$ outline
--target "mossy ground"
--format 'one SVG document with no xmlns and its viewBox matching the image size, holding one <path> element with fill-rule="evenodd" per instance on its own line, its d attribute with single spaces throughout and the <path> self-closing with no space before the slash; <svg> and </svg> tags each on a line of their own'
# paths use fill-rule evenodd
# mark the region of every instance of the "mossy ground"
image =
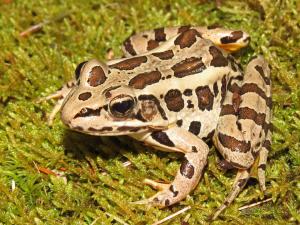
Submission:
<svg viewBox="0 0 300 225">
<path fill-rule="evenodd" d="M 183 220 L 191 224 L 206 224 L 209 217 L 221 203 L 230 190 L 235 172 L 224 173 L 217 168 L 216 163 L 219 157 L 213 146 L 209 156 L 209 162 L 202 179 L 196 189 L 187 199 L 172 207 L 162 210 L 129 204 L 129 202 L 147 198 L 156 192 L 140 182 L 145 178 L 169 181 L 174 177 L 181 158 L 175 154 L 168 154 L 155 151 L 125 137 L 119 138 L 105 138 L 93 137 L 67 131 L 57 116 L 52 128 L 47 125 L 45 113 L 51 111 L 54 101 L 37 104 L 36 99 L 54 92 L 65 82 L 72 78 L 74 69 L 79 62 L 93 58 L 104 60 L 110 47 L 117 57 L 121 55 L 120 47 L 123 40 L 133 32 L 165 26 L 190 24 L 201 25 L 217 24 L 230 28 L 243 29 L 253 37 L 250 46 L 236 55 L 244 66 L 253 55 L 262 54 L 269 62 L 272 69 L 274 112 L 274 130 L 272 150 L 267 167 L 267 192 L 265 198 L 272 197 L 273 201 L 244 211 L 237 211 L 240 206 L 261 200 L 263 196 L 254 178 L 235 201 L 213 224 L 291 224 L 300 222 L 300 149 L 300 2 L 296 0 L 200 1 L 163 1 L 139 0 L 135 1 L 61 0 L 38 1 L 2 0 L 0 4 L 0 213 L 0 224 L 116 224 L 124 222 L 128 224 L 150 224 L 171 214 L 188 205 L 192 209 L 164 224 L 181 224 Z M 20 32 L 33 25 L 47 20 L 51 21 L 39 31 L 26 37 L 20 37 Z M 63 170 L 68 183 L 59 177 L 40 172 L 38 169 Z M 129 160 L 133 165 L 125 168 L 122 163 Z M 12 182 L 16 183 L 16 188 L 12 191 Z M 63 19 L 54 20 L 57 16 Z"/>
</svg>

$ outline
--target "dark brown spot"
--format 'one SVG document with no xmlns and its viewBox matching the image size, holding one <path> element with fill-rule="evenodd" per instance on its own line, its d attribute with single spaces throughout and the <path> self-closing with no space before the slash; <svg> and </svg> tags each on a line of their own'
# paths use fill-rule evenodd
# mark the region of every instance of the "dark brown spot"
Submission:
<svg viewBox="0 0 300 225">
<path fill-rule="evenodd" d="M 194 29 L 188 29 L 188 30 L 182 33 L 178 36 L 174 42 L 175 45 L 179 45 L 181 49 L 183 48 L 190 47 L 195 43 L 197 39 L 196 38 L 201 36 L 198 31 L 197 31 Z"/>
<path fill-rule="evenodd" d="M 242 101 L 241 96 L 236 92 L 234 92 L 232 96 L 232 104 L 235 110 L 236 111 L 237 111 Z"/>
<path fill-rule="evenodd" d="M 197 153 L 198 151 L 196 146 L 192 146 L 192 152 Z"/>
<path fill-rule="evenodd" d="M 194 103 L 193 105 L 191 100 L 187 100 L 187 108 L 194 108 Z"/>
<path fill-rule="evenodd" d="M 237 42 L 239 39 L 243 37 L 243 32 L 241 31 L 232 31 L 234 32 L 230 32 L 232 33 L 228 36 L 223 37 L 220 39 L 222 44 L 226 44 L 233 43 Z"/>
<path fill-rule="evenodd" d="M 74 116 L 74 119 L 80 117 L 98 116 L 100 116 L 100 114 L 101 108 L 94 109 L 88 108 L 82 108 L 81 111 Z"/>
<path fill-rule="evenodd" d="M 240 141 L 233 137 L 229 136 L 225 134 L 219 133 L 218 136 L 218 138 L 220 142 L 224 147 L 228 148 L 232 151 L 234 152 L 238 152 L 247 153 L 249 150 L 250 152 L 251 145 L 249 141 L 248 142 L 244 141 Z"/>
<path fill-rule="evenodd" d="M 153 71 L 151 72 L 147 72 L 139 74 L 132 78 L 129 82 L 129 86 L 131 86 L 134 88 L 138 89 L 142 89 L 149 85 L 156 83 L 161 79 L 161 73 L 158 71 Z"/>
<path fill-rule="evenodd" d="M 102 66 L 97 66 L 93 67 L 89 75 L 89 77 L 87 81 L 88 82 L 90 86 L 95 87 L 104 83 L 107 78 L 106 79 L 105 73 L 101 67 Z"/>
<path fill-rule="evenodd" d="M 172 76 L 171 75 L 167 75 L 166 78 L 166 79 L 170 79 Z"/>
<path fill-rule="evenodd" d="M 194 167 L 185 157 L 182 163 L 181 162 L 180 171 L 181 175 L 189 179 L 191 179 L 193 177 L 194 173 Z"/>
<path fill-rule="evenodd" d="M 271 83 L 270 78 L 264 74 L 264 71 L 262 67 L 258 65 L 256 65 L 255 68 L 259 73 L 267 85 L 270 85 Z"/>
<path fill-rule="evenodd" d="M 159 42 L 154 40 L 149 40 L 147 44 L 147 50 L 149 51 L 159 46 Z"/>
<path fill-rule="evenodd" d="M 135 51 L 130 38 L 128 38 L 124 41 L 123 45 L 125 49 L 129 54 L 133 56 L 137 54 L 136 51 Z"/>
<path fill-rule="evenodd" d="M 92 96 L 91 92 L 83 92 L 85 93 L 81 93 L 78 97 L 79 100 L 85 101 L 91 97 Z"/>
<path fill-rule="evenodd" d="M 142 63 L 146 63 L 147 61 L 147 57 L 145 56 L 140 56 L 138 57 L 137 57 L 126 59 L 122 61 L 112 65 L 110 65 L 111 68 L 115 68 L 121 70 L 132 70 L 137 67 L 139 67 Z"/>
<path fill-rule="evenodd" d="M 232 79 L 230 79 L 229 82 L 228 86 L 228 90 L 232 92 L 233 93 L 240 93 L 240 88 L 237 83 L 232 83 Z"/>
<path fill-rule="evenodd" d="M 185 89 L 183 93 L 185 96 L 191 96 L 192 94 L 192 89 Z"/>
<path fill-rule="evenodd" d="M 226 76 L 223 76 L 221 83 L 222 83 L 221 88 L 221 103 L 222 105 L 225 99 L 227 88 L 227 83 Z"/>
<path fill-rule="evenodd" d="M 201 127 L 201 123 L 198 121 L 192 121 L 190 124 L 189 128 L 189 132 L 190 132 L 197 136 L 200 132 Z"/>
<path fill-rule="evenodd" d="M 182 93 L 177 89 L 172 89 L 168 91 L 165 96 L 164 99 L 166 103 L 167 107 L 170 111 L 178 112 L 184 108 L 184 101 L 182 97 Z"/>
<path fill-rule="evenodd" d="M 167 199 L 165 201 L 165 206 L 169 206 L 170 205 L 170 201 L 171 200 Z"/>
<path fill-rule="evenodd" d="M 214 129 L 208 133 L 207 136 L 202 138 L 202 140 L 206 142 L 207 141 L 211 140 L 214 135 L 215 130 Z"/>
<path fill-rule="evenodd" d="M 177 120 L 176 123 L 177 126 L 180 127 L 182 126 L 183 122 L 183 120 Z"/>
<path fill-rule="evenodd" d="M 271 142 L 269 140 L 265 140 L 262 146 L 263 147 L 267 149 L 269 152 L 271 149 Z"/>
<path fill-rule="evenodd" d="M 171 67 L 171 68 L 174 72 L 175 77 L 181 78 L 186 76 L 194 74 L 199 73 L 206 69 L 206 67 L 202 61 L 202 58 L 190 57 L 192 58 L 188 58 L 178 63 Z"/>
<path fill-rule="evenodd" d="M 164 28 L 156 28 L 158 29 L 154 29 L 155 39 L 155 40 L 159 42 L 164 41 L 166 41 L 166 35 L 164 31 Z"/>
<path fill-rule="evenodd" d="M 182 33 L 190 29 L 192 27 L 189 25 L 184 25 L 186 26 L 182 26 L 178 29 L 178 33 Z"/>
<path fill-rule="evenodd" d="M 222 170 L 229 170 L 234 168 L 234 167 L 231 163 L 226 160 L 219 160 L 217 164 Z"/>
<path fill-rule="evenodd" d="M 143 122 L 147 122 L 147 121 L 143 116 L 141 110 L 139 110 L 135 116 L 136 119 L 142 121 Z"/>
<path fill-rule="evenodd" d="M 151 137 L 156 141 L 161 144 L 164 145 L 171 147 L 172 147 L 176 146 L 174 144 L 169 138 L 167 134 L 168 133 L 166 133 L 162 131 L 155 131 L 151 133 Z"/>
<path fill-rule="evenodd" d="M 175 190 L 174 185 L 171 185 L 169 189 L 173 194 L 173 197 L 176 197 L 177 196 L 179 192 Z"/>
<path fill-rule="evenodd" d="M 107 131 L 111 131 L 114 129 L 111 127 L 104 127 L 97 129 L 99 128 L 95 128 L 91 127 L 87 129 L 90 131 L 94 131 L 101 132 Z"/>
<path fill-rule="evenodd" d="M 266 114 L 262 113 L 257 113 L 255 110 L 248 107 L 242 107 L 244 108 L 239 108 L 238 114 L 238 118 L 241 119 L 247 119 L 252 120 L 258 125 L 262 126 L 265 122 Z"/>
<path fill-rule="evenodd" d="M 82 68 L 83 68 L 87 61 L 83 61 L 85 62 L 80 62 L 82 63 L 78 64 L 75 70 L 75 79 L 78 80 L 80 76 Z M 67 85 L 68 87 L 68 82 Z"/>
<path fill-rule="evenodd" d="M 84 130 L 83 127 L 79 126 L 77 126 L 73 128 L 74 130 L 83 131 Z"/>
<path fill-rule="evenodd" d="M 208 86 L 207 85 L 203 87 L 197 87 L 195 91 L 198 99 L 198 105 L 199 109 L 204 110 L 211 110 L 213 106 L 214 95 L 213 94 Z"/>
<path fill-rule="evenodd" d="M 174 54 L 172 50 L 166 50 L 168 51 L 153 53 L 152 55 L 156 57 L 157 57 L 162 60 L 166 60 L 170 59 L 174 57 Z"/>
<path fill-rule="evenodd" d="M 246 178 L 238 180 L 238 186 L 241 188 L 245 186 L 248 180 L 248 178 Z"/>
<path fill-rule="evenodd" d="M 242 131 L 242 124 L 238 121 L 236 121 L 236 124 L 239 131 Z"/>
<path fill-rule="evenodd" d="M 161 115 L 164 120 L 167 120 L 168 119 L 165 112 L 164 111 L 160 104 L 160 101 L 153 95 L 141 95 L 137 98 L 141 101 L 150 100 L 148 101 L 153 101 L 155 103 L 157 108 Z"/>
<path fill-rule="evenodd" d="M 123 127 L 118 127 L 117 130 L 123 132 L 129 131 L 130 132 L 136 132 L 142 129 L 145 129 L 145 127 L 135 127 L 125 126 L 121 126 Z"/>
<path fill-rule="evenodd" d="M 266 164 L 262 164 L 258 166 L 258 169 L 266 170 Z"/>
<path fill-rule="evenodd" d="M 233 57 L 234 56 L 228 55 L 228 57 L 227 58 L 230 63 L 232 69 L 235 73 L 237 70 L 237 66 L 235 61 Z"/>
<path fill-rule="evenodd" d="M 219 92 L 218 86 L 218 84 L 216 81 L 213 86 L 214 94 L 215 98 L 218 94 Z"/>
<path fill-rule="evenodd" d="M 228 61 L 224 56 L 222 52 L 217 47 L 213 46 L 212 45 L 209 49 L 210 54 L 212 55 L 212 59 L 210 65 L 216 67 L 224 67 L 228 65 Z"/>
<path fill-rule="evenodd" d="M 229 115 L 235 115 L 236 113 L 235 109 L 232 105 L 228 104 L 224 105 L 223 104 L 221 111 L 220 116 Z"/>
</svg>

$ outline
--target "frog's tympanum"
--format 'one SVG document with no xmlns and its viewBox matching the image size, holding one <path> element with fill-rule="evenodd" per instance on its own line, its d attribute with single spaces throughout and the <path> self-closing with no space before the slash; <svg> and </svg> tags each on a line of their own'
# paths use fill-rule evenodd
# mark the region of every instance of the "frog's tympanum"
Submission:
<svg viewBox="0 0 300 225">
<path fill-rule="evenodd" d="M 261 190 L 265 190 L 265 172 L 267 157 L 271 144 L 271 89 L 270 72 L 267 62 L 260 56 L 252 59 L 243 73 L 241 67 L 229 53 L 236 51 L 248 44 L 250 39 L 246 32 L 209 27 L 196 27 L 184 26 L 157 29 L 136 34 L 128 38 L 123 45 L 125 57 L 104 63 L 94 59 L 79 64 L 75 72 L 76 77 L 57 92 L 45 99 L 60 97 L 50 117 L 51 121 L 60 109 L 62 121 L 72 130 L 92 135 L 106 136 L 127 135 L 163 151 L 184 153 L 184 158 L 174 180 L 169 184 L 163 184 L 147 179 L 146 183 L 158 190 L 157 194 L 148 199 L 136 202 L 161 207 L 169 206 L 185 198 L 197 185 L 207 161 L 209 148 L 205 141 L 212 140 L 224 159 L 224 165 L 238 170 L 231 192 L 214 215 L 214 219 L 233 201 L 246 184 L 255 161 L 258 162 L 258 178 Z"/>
</svg>

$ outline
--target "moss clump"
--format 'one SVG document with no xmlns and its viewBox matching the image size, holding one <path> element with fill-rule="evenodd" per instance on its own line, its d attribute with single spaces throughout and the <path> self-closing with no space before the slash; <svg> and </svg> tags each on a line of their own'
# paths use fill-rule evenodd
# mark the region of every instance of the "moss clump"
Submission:
<svg viewBox="0 0 300 225">
<path fill-rule="evenodd" d="M 223 173 L 216 168 L 217 154 L 213 147 L 209 157 L 209 164 L 199 185 L 190 197 L 175 206 L 162 210 L 127 204 L 152 195 L 155 191 L 139 182 L 145 178 L 171 180 L 179 165 L 178 155 L 152 151 L 138 143 L 125 138 L 106 138 L 92 137 L 68 131 L 57 117 L 53 127 L 47 126 L 45 112 L 50 112 L 54 102 L 37 104 L 35 100 L 54 91 L 71 78 L 76 64 L 87 59 L 96 58 L 104 60 L 108 50 L 112 49 L 116 56 L 121 56 L 120 48 L 122 41 L 133 32 L 164 26 L 189 24 L 202 25 L 220 24 L 225 27 L 245 30 L 251 35 L 252 41 L 249 47 L 236 55 L 244 66 L 253 55 L 262 54 L 269 62 L 272 69 L 274 112 L 274 130 L 272 150 L 267 168 L 267 196 L 272 197 L 273 201 L 244 211 L 238 211 L 238 207 L 261 199 L 262 195 L 255 180 L 249 184 L 236 200 L 214 224 L 230 223 L 235 224 L 291 224 L 300 222 L 300 166 L 299 146 L 300 140 L 300 23 L 300 2 L 296 0 L 274 1 L 267 0 L 227 1 L 189 1 L 185 0 L 173 1 L 122 1 L 118 3 L 109 0 L 65 1 L 52 0 L 48 1 L 24 1 L 2 0 L 0 7 L 0 188 L 0 224 L 93 224 L 115 224 L 119 223 L 136 224 L 150 224 L 175 212 L 187 205 L 193 208 L 165 224 L 180 224 L 185 218 L 191 224 L 203 224 L 223 200 L 230 189 L 234 173 Z M 20 37 L 20 33 L 32 25 L 48 20 L 41 30 L 26 37 Z M 62 171 L 67 181 L 60 177 L 45 174 L 49 170 Z M 124 167 L 122 163 L 128 160 L 133 164 L 129 167 Z M 17 185 L 13 192 L 11 189 L 13 182 Z"/>
</svg>

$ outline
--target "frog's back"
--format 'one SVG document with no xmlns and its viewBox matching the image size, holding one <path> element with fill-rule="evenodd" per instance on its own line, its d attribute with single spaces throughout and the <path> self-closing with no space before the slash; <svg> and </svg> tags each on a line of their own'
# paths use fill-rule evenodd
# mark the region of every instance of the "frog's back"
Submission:
<svg viewBox="0 0 300 225">
<path fill-rule="evenodd" d="M 230 78 L 241 76 L 241 72 L 232 57 L 214 45 L 211 41 L 204 39 L 194 29 L 189 32 L 185 32 L 185 36 L 182 35 L 170 40 L 158 48 L 146 54 L 124 60 L 110 65 L 111 73 L 126 73 L 121 77 L 127 77 L 123 81 L 129 86 L 135 89 L 137 99 L 146 97 L 154 99 L 161 109 L 160 111 L 163 115 L 170 125 L 175 125 L 183 128 L 202 138 L 211 136 L 217 124 L 220 112 L 222 102 L 225 96 L 227 84 Z"/>
</svg>

